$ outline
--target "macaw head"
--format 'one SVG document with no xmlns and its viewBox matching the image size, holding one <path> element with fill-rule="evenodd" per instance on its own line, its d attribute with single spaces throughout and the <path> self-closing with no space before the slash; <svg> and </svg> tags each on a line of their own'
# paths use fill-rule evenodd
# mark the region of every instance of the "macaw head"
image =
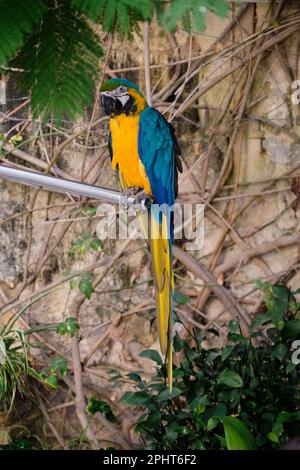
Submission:
<svg viewBox="0 0 300 470">
<path fill-rule="evenodd" d="M 114 78 L 108 80 L 103 83 L 100 89 L 101 100 L 101 104 L 104 110 L 105 114 L 111 116 L 123 114 L 129 115 L 141 112 L 147 105 L 146 101 L 138 87 L 127 79 Z"/>
</svg>

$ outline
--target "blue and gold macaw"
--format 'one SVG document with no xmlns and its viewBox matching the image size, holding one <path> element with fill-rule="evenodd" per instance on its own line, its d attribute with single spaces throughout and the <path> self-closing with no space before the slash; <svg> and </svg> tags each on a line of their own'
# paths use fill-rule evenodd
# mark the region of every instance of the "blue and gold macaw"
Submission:
<svg viewBox="0 0 300 470">
<path fill-rule="evenodd" d="M 149 214 L 148 236 L 150 248 L 155 286 L 156 305 L 161 351 L 163 355 L 167 355 L 168 367 L 168 383 L 171 391 L 172 387 L 173 320 L 173 302 L 174 282 L 172 266 L 173 216 L 170 210 L 174 204 L 178 189 L 177 177 L 182 168 L 179 157 L 180 150 L 173 128 L 157 110 L 148 106 L 146 100 L 137 86 L 126 79 L 113 78 L 105 82 L 101 88 L 101 104 L 106 114 L 110 116 L 110 130 L 109 147 L 112 160 L 112 168 L 118 171 L 121 189 L 138 188 L 153 198 L 156 204 L 152 205 Z"/>
</svg>

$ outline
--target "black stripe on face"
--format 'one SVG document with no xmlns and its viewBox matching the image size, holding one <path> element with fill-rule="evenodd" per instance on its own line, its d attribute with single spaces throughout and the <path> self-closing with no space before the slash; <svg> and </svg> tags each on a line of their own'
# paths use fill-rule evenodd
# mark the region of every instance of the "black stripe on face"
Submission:
<svg viewBox="0 0 300 470">
<path fill-rule="evenodd" d="M 101 105 L 106 115 L 110 115 L 114 113 L 115 111 L 115 103 L 116 99 L 111 95 L 105 94 L 101 94 Z"/>
</svg>

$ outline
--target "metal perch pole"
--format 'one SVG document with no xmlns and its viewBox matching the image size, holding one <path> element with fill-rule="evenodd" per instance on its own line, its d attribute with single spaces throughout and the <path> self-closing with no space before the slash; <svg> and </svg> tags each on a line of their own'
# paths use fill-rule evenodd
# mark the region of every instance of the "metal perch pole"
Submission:
<svg viewBox="0 0 300 470">
<path fill-rule="evenodd" d="M 30 186 L 37 186 L 44 189 L 62 193 L 66 193 L 93 198 L 105 202 L 122 205 L 124 207 L 131 206 L 144 212 L 151 201 L 147 196 L 142 199 L 138 199 L 134 196 L 126 196 L 122 193 L 118 191 L 75 181 L 41 174 L 42 173 L 13 168 L 5 165 L 0 165 L 0 178 L 13 181 Z"/>
</svg>

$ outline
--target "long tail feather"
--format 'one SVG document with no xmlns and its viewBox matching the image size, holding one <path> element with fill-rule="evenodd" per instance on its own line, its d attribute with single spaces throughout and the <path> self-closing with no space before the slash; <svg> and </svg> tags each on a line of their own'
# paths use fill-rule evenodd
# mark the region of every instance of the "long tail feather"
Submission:
<svg viewBox="0 0 300 470">
<path fill-rule="evenodd" d="M 168 383 L 170 392 L 172 391 L 173 373 L 173 302 L 174 280 L 172 265 L 172 246 L 170 220 L 169 216 L 162 214 L 161 220 L 155 206 L 151 206 L 149 213 L 138 212 L 138 216 L 143 230 L 146 236 L 148 236 L 152 261 L 152 267 L 155 284 L 155 292 L 157 319 L 158 320 L 160 344 L 162 354 L 167 357 Z M 124 177 L 119 172 L 119 181 L 122 191 L 128 187 Z"/>
<path fill-rule="evenodd" d="M 168 369 L 168 383 L 170 391 L 172 391 L 172 380 L 173 332 L 173 295 L 174 285 L 172 265 L 172 258 L 169 219 L 167 215 L 163 214 L 159 217 L 152 205 L 150 213 L 150 234 L 149 238 L 155 287 L 156 307 L 159 331 L 161 351 L 163 355 L 167 355 Z"/>
</svg>

